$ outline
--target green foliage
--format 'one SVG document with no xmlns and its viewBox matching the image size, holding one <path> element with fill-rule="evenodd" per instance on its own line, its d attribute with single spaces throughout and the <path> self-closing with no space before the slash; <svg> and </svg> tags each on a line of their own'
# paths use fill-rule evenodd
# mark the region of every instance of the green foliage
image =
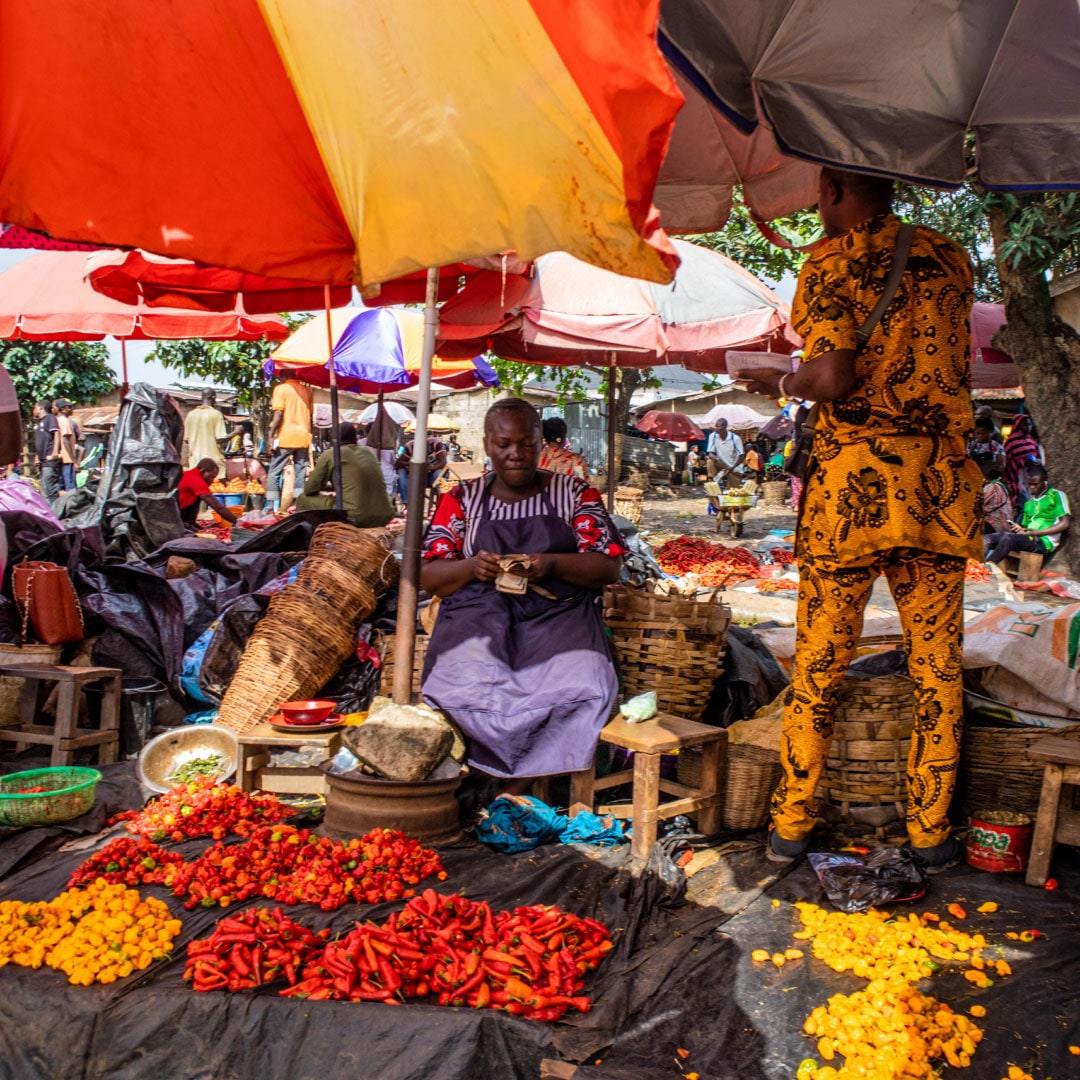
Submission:
<svg viewBox="0 0 1080 1080">
<path fill-rule="evenodd" d="M 488 352 L 486 358 L 499 376 L 501 390 L 520 397 L 526 383 L 539 381 L 559 395 L 558 403 L 584 400 L 590 387 L 590 382 L 585 373 L 589 368 L 541 365 L 503 359 Z"/>
<path fill-rule="evenodd" d="M 103 343 L 2 341 L 0 345 L 0 359 L 12 378 L 24 416 L 29 416 L 34 404 L 41 399 L 65 398 L 79 404 L 92 404 L 115 388 L 117 380 L 108 363 L 108 350 Z"/>
<path fill-rule="evenodd" d="M 1025 262 L 1036 272 L 1051 271 L 1058 276 L 1080 269 L 1080 204 L 1076 191 L 1021 194 L 1005 193 L 987 193 L 983 198 L 987 206 L 996 205 L 1004 211 L 1008 225 L 1008 235 L 1001 244 L 998 257 L 1016 267 Z"/>
<path fill-rule="evenodd" d="M 725 255 L 756 276 L 768 282 L 777 283 L 787 274 L 797 275 L 806 257 L 806 253 L 784 249 L 773 244 L 765 237 L 754 223 L 747 209 L 736 193 L 736 201 L 723 231 L 686 236 L 682 238 Z M 771 222 L 772 227 L 783 237 L 797 246 L 803 246 L 823 234 L 816 210 L 803 210 Z"/>
</svg>

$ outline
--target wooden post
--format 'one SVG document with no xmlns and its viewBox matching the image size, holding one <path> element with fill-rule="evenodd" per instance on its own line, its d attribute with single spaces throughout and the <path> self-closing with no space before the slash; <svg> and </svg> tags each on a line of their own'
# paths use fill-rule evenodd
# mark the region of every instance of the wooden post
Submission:
<svg viewBox="0 0 1080 1080">
<path fill-rule="evenodd" d="M 616 438 L 615 423 L 616 400 L 615 353 L 609 352 L 607 399 L 607 506 L 609 513 L 614 513 L 615 493 L 618 481 L 618 474 L 621 470 L 621 463 L 615 463 Z"/>
<path fill-rule="evenodd" d="M 632 857 L 647 859 L 657 839 L 658 827 L 657 811 L 659 804 L 661 754 L 638 751 L 634 753 L 633 803 L 632 814 L 633 832 L 631 851 Z"/>
<path fill-rule="evenodd" d="M 329 384 L 331 400 L 331 416 L 334 477 L 335 509 L 343 511 L 343 494 L 341 460 L 341 448 L 339 426 L 339 401 L 336 374 L 336 367 L 333 356 L 334 346 L 333 332 L 331 320 L 331 294 L 329 285 L 324 285 L 324 301 L 327 329 L 327 336 Z"/>
<path fill-rule="evenodd" d="M 432 365 L 438 321 L 437 301 L 438 293 L 438 268 L 429 268 L 427 280 L 425 314 L 425 326 L 414 439 L 414 451 L 409 471 L 409 486 L 403 558 L 399 583 L 393 692 L 393 700 L 399 704 L 411 704 L 419 584 L 420 552 L 426 495 L 427 465 L 427 425 L 430 402 Z"/>
<path fill-rule="evenodd" d="M 1045 770 L 1025 884 L 1042 887 L 1047 879 L 1055 843 L 1055 834 L 1060 807 L 1064 770 L 1063 764 L 1047 762 Z"/>
</svg>

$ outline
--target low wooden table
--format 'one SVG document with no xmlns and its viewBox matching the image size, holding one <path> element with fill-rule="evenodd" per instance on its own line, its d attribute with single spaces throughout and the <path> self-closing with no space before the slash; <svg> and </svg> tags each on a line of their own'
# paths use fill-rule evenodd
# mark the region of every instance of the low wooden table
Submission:
<svg viewBox="0 0 1080 1080">
<path fill-rule="evenodd" d="M 327 759 L 332 758 L 341 746 L 341 729 L 295 734 L 283 733 L 264 723 L 238 735 L 239 757 L 237 765 L 237 782 L 243 791 L 260 790 L 284 794 L 326 794 L 328 789 L 324 775 L 318 767 L 290 766 L 273 766 L 269 764 L 272 750 L 300 750 L 305 748 L 318 747 L 324 750 Z"/>
<path fill-rule="evenodd" d="M 15 742 L 17 751 L 31 744 L 51 746 L 50 767 L 73 765 L 75 749 L 97 746 L 98 764 L 112 763 L 118 760 L 121 687 L 121 670 L 112 668 L 47 665 L 2 665 L 0 674 L 25 680 L 19 725 L 0 729 L 0 740 Z M 81 694 L 84 686 L 94 683 L 103 683 L 100 724 L 98 729 L 77 727 Z M 54 724 L 50 726 L 38 722 L 49 684 L 58 684 L 58 693 Z"/>
<path fill-rule="evenodd" d="M 1043 886 L 1048 878 L 1054 846 L 1058 843 L 1080 846 L 1080 811 L 1072 808 L 1073 796 L 1080 786 L 1080 741 L 1053 737 L 1038 740 L 1028 751 L 1030 759 L 1046 762 L 1044 776 L 1026 879 L 1028 885 Z"/>
<path fill-rule="evenodd" d="M 708 835 L 719 831 L 727 740 L 727 731 L 662 712 L 652 719 L 639 723 L 628 723 L 619 716 L 601 730 L 600 741 L 631 751 L 634 755 L 633 768 L 599 778 L 592 769 L 571 774 L 570 817 L 594 807 L 595 793 L 633 781 L 633 805 L 600 805 L 595 812 L 632 820 L 631 854 L 646 859 L 656 842 L 659 822 L 681 814 L 696 814 L 700 833 Z M 700 745 L 703 749 L 702 772 L 699 788 L 691 788 L 660 777 L 661 755 Z M 660 793 L 675 796 L 674 801 L 660 803 Z"/>
</svg>

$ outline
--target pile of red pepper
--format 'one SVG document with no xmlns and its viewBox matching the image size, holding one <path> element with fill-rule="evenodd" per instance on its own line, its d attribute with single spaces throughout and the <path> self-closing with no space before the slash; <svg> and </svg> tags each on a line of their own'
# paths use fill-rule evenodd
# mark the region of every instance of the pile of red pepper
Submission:
<svg viewBox="0 0 1080 1080">
<path fill-rule="evenodd" d="M 655 554 L 662 569 L 667 573 L 680 576 L 690 573 L 699 573 L 705 586 L 719 587 L 761 577 L 762 573 L 760 562 L 754 554 L 745 548 L 722 546 L 701 538 L 682 536 L 665 542 Z"/>
<path fill-rule="evenodd" d="M 779 548 L 770 549 L 770 556 L 775 564 L 783 566 L 795 564 L 796 560 L 794 553 L 789 548 Z"/>
<path fill-rule="evenodd" d="M 396 830 L 374 829 L 360 839 L 341 842 L 313 835 L 310 830 L 278 825 L 256 827 L 245 842 L 237 844 L 214 843 L 192 862 L 171 867 L 164 880 L 176 896 L 186 897 L 185 908 L 223 906 L 259 895 L 283 904 L 314 903 L 329 912 L 350 901 L 371 904 L 415 896 L 415 886 L 428 877 L 447 878 L 438 854 Z"/>
<path fill-rule="evenodd" d="M 250 835 L 257 826 L 281 821 L 293 812 L 272 795 L 247 793 L 235 786 L 224 783 L 200 779 L 173 789 L 140 811 L 125 811 L 110 820 L 110 824 L 117 821 L 125 820 L 128 832 L 149 837 L 155 841 L 171 840 L 175 842 L 205 836 L 220 840 L 230 833 L 242 836 Z"/>
<path fill-rule="evenodd" d="M 122 884 L 135 887 L 145 884 L 164 884 L 168 868 L 184 862 L 180 853 L 167 851 L 146 838 L 133 839 L 122 837 L 112 841 L 77 867 L 69 879 L 68 887 L 73 888 L 90 884 L 100 878 L 111 884 Z"/>
<path fill-rule="evenodd" d="M 985 564 L 977 562 L 973 560 L 969 560 L 966 565 L 965 574 L 965 580 L 972 582 L 988 582 L 991 578 L 991 572 Z"/>
<path fill-rule="evenodd" d="M 251 909 L 219 921 L 210 937 L 188 943 L 184 979 L 192 982 L 195 991 L 227 990 L 233 992 L 255 988 L 285 977 L 292 986 L 297 982 L 299 972 L 309 959 L 325 946 L 330 930 L 315 933 L 284 915 L 279 906 L 272 911 L 266 908 Z"/>
<path fill-rule="evenodd" d="M 440 1005 L 498 1009 L 528 1018 L 549 1021 L 558 1019 L 570 1008 L 588 1012 L 591 1000 L 582 994 L 585 973 L 595 968 L 613 946 L 606 926 L 550 906 L 538 905 L 493 913 L 488 904 L 428 889 L 381 925 L 363 923 L 310 958 L 303 970 L 303 979 L 280 994 L 316 1000 L 363 1000 L 396 1004 L 407 998 L 434 998 Z"/>
</svg>

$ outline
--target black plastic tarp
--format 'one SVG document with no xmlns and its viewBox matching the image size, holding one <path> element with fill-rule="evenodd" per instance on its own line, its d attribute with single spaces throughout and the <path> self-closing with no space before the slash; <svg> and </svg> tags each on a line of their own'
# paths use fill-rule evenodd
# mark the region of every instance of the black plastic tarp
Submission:
<svg viewBox="0 0 1080 1080">
<path fill-rule="evenodd" d="M 278 998 L 272 990 L 234 995 L 194 993 L 182 983 L 184 944 L 208 933 L 220 912 L 175 908 L 185 922 L 175 958 L 109 987 L 72 988 L 58 972 L 7 967 L 0 974 L 0 1075 L 16 1077 L 160 1077 L 312 1080 L 343 1075 L 365 1080 L 537 1080 L 543 1058 L 579 1063 L 575 1080 L 647 1080 L 696 1072 L 704 1080 L 790 1080 L 800 1059 L 814 1055 L 813 1042 L 800 1034 L 804 1018 L 831 994 L 864 988 L 865 981 L 834 973 L 809 955 L 778 970 L 749 960 L 753 948 L 786 949 L 799 925 L 792 900 L 825 901 L 817 879 L 806 865 L 781 877 L 756 846 L 743 845 L 725 858 L 709 892 L 690 884 L 697 901 L 675 905 L 658 875 L 629 873 L 625 848 L 600 852 L 553 846 L 512 857 L 469 846 L 442 853 L 450 879 L 439 887 L 505 907 L 545 901 L 601 919 L 614 929 L 616 947 L 589 983 L 595 1009 L 557 1024 L 540 1024 L 496 1013 L 413 1004 L 398 1006 L 300 1001 Z M 962 866 L 932 880 L 929 896 L 901 910 L 936 911 L 957 900 L 970 910 L 966 929 L 978 928 L 996 943 L 1010 930 L 1040 929 L 1046 938 L 1009 950 L 1015 974 L 979 992 L 957 972 L 935 977 L 932 991 L 959 1010 L 978 1001 L 988 1009 L 984 1040 L 964 1076 L 970 1080 L 998 1080 L 1013 1062 L 1042 1077 L 1076 1075 L 1068 1044 L 1080 1044 L 1080 986 L 1075 975 L 1080 943 L 1077 903 L 1080 869 L 1075 853 L 1060 848 L 1053 868 L 1063 888 L 1055 893 L 1026 887 L 1016 875 L 989 875 Z M 45 900 L 60 891 L 85 852 L 50 851 L 56 837 L 34 845 L 33 831 L 0 838 L 0 899 Z M 348 907 L 329 915 L 307 905 L 288 910 L 311 925 L 344 930 L 357 918 L 382 919 L 392 906 Z M 115 766 L 105 795 L 112 809 L 126 797 L 120 775 L 126 766 Z M 22 843 L 19 867 L 5 874 L 4 848 Z M 980 916 L 973 909 L 987 898 L 999 902 L 998 913 Z M 180 847 L 189 857 L 206 844 L 195 840 Z"/>
</svg>

